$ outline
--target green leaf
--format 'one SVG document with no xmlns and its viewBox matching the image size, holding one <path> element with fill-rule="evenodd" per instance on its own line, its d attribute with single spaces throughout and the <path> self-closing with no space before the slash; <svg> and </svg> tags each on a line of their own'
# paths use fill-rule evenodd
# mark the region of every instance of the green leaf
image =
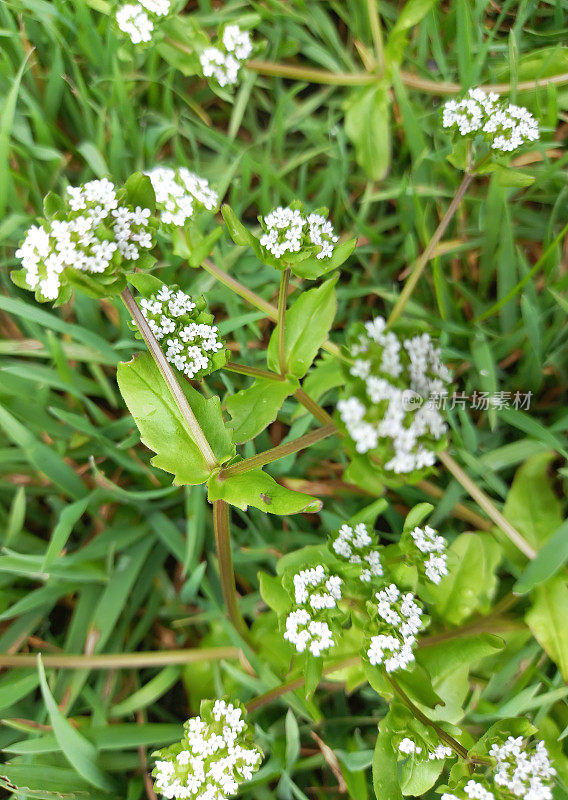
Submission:
<svg viewBox="0 0 568 800">
<path fill-rule="evenodd" d="M 393 750 L 390 731 L 383 718 L 379 724 L 377 738 L 374 753 L 372 767 L 373 786 L 377 800 L 402 800 L 402 793 L 398 777 L 397 757 Z"/>
<path fill-rule="evenodd" d="M 372 495 L 384 495 L 385 487 L 380 478 L 380 473 L 371 463 L 368 457 L 364 456 L 353 456 L 348 466 L 343 473 L 343 480 L 347 483 L 352 484 L 364 490 Z"/>
<path fill-rule="evenodd" d="M 139 206 L 143 208 L 147 208 L 154 212 L 156 203 L 154 189 L 150 177 L 140 172 L 136 172 L 129 177 L 124 186 L 128 203 L 134 207 Z"/>
<path fill-rule="evenodd" d="M 112 791 L 115 786 L 111 780 L 96 764 L 97 751 L 93 744 L 83 737 L 68 721 L 62 714 L 49 689 L 46 678 L 41 656 L 38 656 L 38 669 L 42 694 L 54 734 L 66 758 L 79 776 L 97 788 Z"/>
<path fill-rule="evenodd" d="M 352 254 L 356 246 L 357 241 L 355 238 L 334 246 L 333 253 L 330 258 L 317 259 L 317 257 L 310 257 L 292 265 L 291 270 L 297 277 L 314 280 L 328 273 L 342 265 Z"/>
<path fill-rule="evenodd" d="M 532 185 L 535 181 L 535 176 L 530 175 L 517 169 L 505 167 L 501 165 L 497 165 L 496 173 L 497 175 L 497 180 L 500 186 L 515 188 L 524 188 Z"/>
<path fill-rule="evenodd" d="M 223 229 L 220 227 L 216 227 L 191 248 L 189 259 L 189 265 L 194 268 L 199 267 L 212 251 L 214 246 L 223 233 Z"/>
<path fill-rule="evenodd" d="M 66 206 L 62 198 L 54 192 L 49 192 L 45 197 L 43 203 L 44 215 L 48 218 L 55 216 L 59 212 L 65 210 Z"/>
<path fill-rule="evenodd" d="M 222 216 L 227 226 L 229 233 L 236 245 L 243 246 L 252 246 L 255 238 L 247 228 L 242 224 L 237 216 L 230 206 L 226 204 L 224 204 L 221 209 Z"/>
<path fill-rule="evenodd" d="M 382 180 L 387 174 L 390 163 L 390 102 L 388 90 L 384 83 L 377 83 L 368 87 L 363 87 L 352 90 L 350 98 L 345 103 L 345 131 L 355 148 L 356 161 L 362 168 L 368 177 L 373 180 Z"/>
<path fill-rule="evenodd" d="M 554 452 L 544 452 L 529 458 L 516 473 L 504 506 L 503 513 L 507 520 L 512 523 L 527 540 L 532 545 L 537 549 L 563 524 L 563 518 L 560 502 L 552 488 L 548 473 L 549 464 L 556 457 Z"/>
<path fill-rule="evenodd" d="M 412 669 L 407 669 L 397 672 L 396 676 L 396 680 L 399 685 L 411 699 L 422 705 L 433 709 L 438 705 L 443 705 L 443 699 L 433 690 L 431 679 L 426 670 L 419 663 L 415 663 Z"/>
<path fill-rule="evenodd" d="M 278 413 L 286 397 L 294 393 L 299 386 L 297 379 L 290 377 L 284 381 L 268 380 L 257 378 L 251 386 L 227 398 L 226 407 L 232 419 L 233 436 L 235 443 L 243 443 L 255 437 L 276 419 Z"/>
<path fill-rule="evenodd" d="M 487 633 L 470 636 L 462 636 L 458 638 L 446 640 L 436 645 L 420 648 L 417 653 L 417 661 L 424 666 L 433 678 L 438 678 L 457 669 L 462 666 L 474 663 L 485 657 L 494 655 L 505 646 L 503 640 L 497 636 Z"/>
<path fill-rule="evenodd" d="M 181 414 L 155 363 L 149 353 L 141 353 L 129 362 L 118 364 L 117 379 L 121 393 L 139 429 L 142 442 L 156 453 L 152 460 L 153 465 L 173 474 L 176 485 L 205 483 L 211 472 L 202 454 L 185 427 Z M 218 396 L 207 399 L 186 384 L 183 389 L 194 413 L 218 461 L 222 464 L 234 455 L 235 449 L 223 420 Z"/>
<path fill-rule="evenodd" d="M 561 573 L 535 589 L 531 608 L 527 613 L 525 617 L 526 622 L 534 636 L 547 654 L 559 668 L 564 680 L 568 681 L 568 627 L 566 623 L 568 616 L 568 583 L 565 575 Z"/>
<path fill-rule="evenodd" d="M 312 698 L 318 686 L 322 676 L 323 670 L 323 658 L 315 658 L 308 653 L 307 652 L 305 659 L 305 685 L 304 683 L 305 696 L 307 700 Z"/>
<path fill-rule="evenodd" d="M 568 520 L 566 520 L 545 543 L 533 561 L 529 562 L 528 566 L 515 585 L 513 590 L 517 594 L 523 594 L 529 592 L 536 586 L 556 574 L 568 561 Z"/>
<path fill-rule="evenodd" d="M 419 526 L 434 509 L 433 505 L 429 503 L 420 503 L 413 507 L 406 516 L 403 527 L 403 531 L 410 531 Z"/>
<path fill-rule="evenodd" d="M 134 273 L 129 273 L 125 275 L 127 281 L 141 294 L 148 297 L 160 291 L 165 284 L 158 278 L 152 274 L 140 272 L 136 272 Z"/>
<path fill-rule="evenodd" d="M 281 486 L 268 474 L 259 469 L 220 480 L 217 474 L 212 475 L 208 482 L 209 498 L 211 502 L 221 499 L 245 511 L 249 505 L 269 513 L 280 515 L 285 515 L 303 512 L 310 513 L 319 511 L 322 506 L 322 502 L 313 497 L 287 489 Z"/>
<path fill-rule="evenodd" d="M 500 545 L 489 534 L 479 533 L 470 534 L 466 533 L 457 537 L 448 550 L 448 561 L 449 575 L 444 578 L 440 584 L 429 588 L 436 611 L 442 618 L 457 626 L 477 610 L 488 611 L 497 585 L 497 577 L 495 573 L 502 556 Z"/>
<path fill-rule="evenodd" d="M 400 782 L 403 795 L 408 796 L 419 797 L 425 794 L 436 782 L 444 767 L 444 760 L 427 760 L 416 758 L 412 755 L 402 765 Z"/>
<path fill-rule="evenodd" d="M 327 337 L 335 316 L 337 305 L 335 293 L 336 276 L 318 287 L 302 293 L 287 311 L 285 317 L 285 351 L 287 372 L 298 378 L 303 377 L 312 364 L 321 346 Z M 279 326 L 277 325 L 271 336 L 267 352 L 267 361 L 269 369 L 279 373 L 278 343 Z"/>
<path fill-rule="evenodd" d="M 286 613 L 290 606 L 290 600 L 287 592 L 282 586 L 281 580 L 264 572 L 259 572 L 260 594 L 265 603 L 279 615 Z"/>
</svg>

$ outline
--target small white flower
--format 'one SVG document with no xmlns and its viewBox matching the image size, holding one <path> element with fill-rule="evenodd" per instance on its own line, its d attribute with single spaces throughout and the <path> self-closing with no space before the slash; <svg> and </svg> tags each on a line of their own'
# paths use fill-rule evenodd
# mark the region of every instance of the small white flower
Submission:
<svg viewBox="0 0 568 800">
<path fill-rule="evenodd" d="M 138 44 L 151 41 L 154 25 L 150 18 L 140 4 L 126 4 L 117 11 L 116 18 L 118 26 L 122 32 L 126 33 L 130 38 L 133 44 Z"/>
<path fill-rule="evenodd" d="M 398 746 L 398 751 L 406 755 L 419 754 L 422 752 L 422 748 L 415 743 L 412 739 L 408 738 L 403 738 L 400 742 Z"/>
<path fill-rule="evenodd" d="M 167 337 L 164 351 L 167 361 L 191 379 L 202 376 L 214 366 L 210 356 L 223 348 L 223 343 L 220 339 L 217 327 L 198 320 L 200 313 L 191 297 L 182 291 L 164 287 L 152 298 L 143 298 L 140 302 L 140 309 L 157 339 L 161 340 Z"/>
<path fill-rule="evenodd" d="M 264 231 L 259 243 L 264 247 L 274 256 L 279 259 L 287 253 L 297 253 L 304 247 L 318 246 L 320 248 L 316 255 L 317 259 L 330 258 L 334 249 L 333 245 L 338 241 L 331 224 L 326 218 L 319 214 L 309 214 L 305 219 L 299 210 L 288 207 L 279 206 L 260 220 Z"/>
<path fill-rule="evenodd" d="M 98 274 L 103 273 L 120 263 L 115 257 L 117 253 L 125 260 L 138 260 L 140 253 L 139 249 L 150 249 L 153 244 L 152 230 L 150 226 L 151 210 L 138 208 L 133 211 L 126 207 L 118 208 L 116 186 L 107 179 L 89 181 L 81 187 L 68 187 L 66 199 L 68 206 L 66 219 L 54 219 L 39 226 L 31 226 L 15 256 L 21 259 L 27 286 L 32 290 L 38 290 L 43 299 L 53 300 L 58 297 L 61 286 L 61 273 L 67 268 Z"/>
<path fill-rule="evenodd" d="M 536 141 L 539 137 L 538 122 L 526 108 L 506 103 L 494 93 L 485 94 L 480 88 L 470 90 L 463 100 L 450 100 L 445 103 L 442 115 L 442 124 L 444 128 L 455 129 L 463 136 L 481 134 L 489 143 L 492 149 L 511 153 L 527 142 Z"/>
<path fill-rule="evenodd" d="M 381 316 L 365 324 L 365 330 L 351 346 L 352 365 L 350 372 L 352 379 L 337 407 L 339 415 L 358 453 L 364 454 L 379 447 L 385 470 L 397 474 L 411 472 L 434 465 L 436 458 L 433 442 L 441 439 L 447 431 L 447 426 L 440 411 L 444 404 L 451 378 L 450 372 L 441 361 L 440 352 L 427 333 L 400 341 L 395 333 L 386 331 L 386 322 Z"/>
<path fill-rule="evenodd" d="M 245 722 L 244 709 L 240 704 L 228 703 L 223 700 L 202 702 L 201 716 L 188 720 L 184 726 L 184 736 L 180 744 L 175 744 L 156 753 L 157 760 L 152 774 L 155 780 L 154 789 L 168 799 L 187 798 L 205 798 L 209 800 L 222 800 L 236 793 L 244 780 L 249 780 L 260 765 L 263 753 L 252 742 L 252 727 Z"/>
<path fill-rule="evenodd" d="M 552 790 L 556 771 L 550 761 L 547 749 L 543 741 L 538 741 L 535 746 L 529 747 L 525 745 L 522 737 L 509 736 L 503 744 L 494 744 L 490 750 L 490 755 L 496 759 L 495 774 L 494 780 L 497 785 L 511 792 L 513 796 L 520 797 L 530 800 L 552 800 Z"/>
<path fill-rule="evenodd" d="M 218 206 L 219 200 L 218 194 L 211 189 L 207 181 L 184 167 L 174 169 L 166 167 L 156 167 L 146 173 L 150 179 L 156 195 L 156 204 L 162 222 L 166 225 L 181 227 L 194 215 L 197 206 L 212 211 Z"/>
<path fill-rule="evenodd" d="M 370 533 L 364 523 L 357 523 L 354 528 L 345 523 L 331 539 L 331 546 L 336 555 L 352 564 L 360 564 L 360 580 L 365 583 L 369 583 L 373 577 L 379 577 L 383 575 L 383 571 L 376 537 L 375 533 Z"/>
<path fill-rule="evenodd" d="M 367 656 L 372 666 L 383 665 L 388 673 L 401 669 L 406 669 L 414 660 L 413 647 L 416 641 L 416 635 L 422 627 L 422 610 L 412 593 L 402 593 L 395 584 L 391 584 L 384 589 L 376 593 L 378 615 L 377 620 L 378 634 L 371 637 L 367 651 Z"/>
<path fill-rule="evenodd" d="M 440 760 L 453 755 L 453 751 L 450 747 L 443 745 L 439 745 L 433 750 L 435 751 L 430 752 L 428 756 L 429 760 Z"/>
<path fill-rule="evenodd" d="M 444 537 L 440 536 L 434 529 L 427 525 L 423 529 L 417 526 L 410 532 L 410 536 L 421 558 L 420 562 L 427 578 L 436 584 L 439 584 L 443 576 L 448 575 L 446 549 L 447 543 Z"/>
<path fill-rule="evenodd" d="M 252 51 L 252 44 L 249 33 L 240 29 L 238 25 L 233 24 L 225 27 L 222 36 L 213 44 L 202 51 L 199 56 L 204 77 L 213 78 L 222 87 L 229 85 L 233 85 L 237 83 L 239 71 L 242 65 L 248 58 Z"/>
</svg>

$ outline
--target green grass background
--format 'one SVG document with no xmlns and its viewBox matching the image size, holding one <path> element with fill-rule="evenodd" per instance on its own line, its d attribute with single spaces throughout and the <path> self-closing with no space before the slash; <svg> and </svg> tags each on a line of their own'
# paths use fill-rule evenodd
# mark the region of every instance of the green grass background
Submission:
<svg viewBox="0 0 568 800">
<path fill-rule="evenodd" d="M 223 616 L 209 509 L 202 487 L 172 488 L 168 476 L 153 468 L 115 386 L 115 364 L 138 350 L 119 302 L 96 303 L 81 295 L 59 311 L 40 305 L 9 282 L 15 248 L 50 190 L 108 174 L 118 181 L 160 162 L 187 166 L 207 178 L 249 224 L 272 207 L 300 197 L 313 207 L 328 206 L 336 229 L 359 237 L 359 245 L 338 283 L 339 311 L 331 339 L 340 343 L 348 323 L 391 309 L 401 274 L 426 245 L 462 177 L 445 159 L 451 148 L 439 122 L 440 94 L 416 90 L 395 73 L 389 137 L 393 160 L 384 179 L 372 182 L 357 163 L 344 127 L 345 108 L 357 90 L 246 74 L 231 103 L 215 95 L 203 80 L 182 77 L 151 48 L 140 51 L 121 38 L 97 2 L 9 0 L 0 6 L 0 354 L 0 652 L 117 653 L 239 644 Z M 432 262 L 409 303 L 404 326 L 428 325 L 440 334 L 446 359 L 456 368 L 459 390 L 533 392 L 530 413 L 454 411 L 450 416 L 455 454 L 473 479 L 500 504 L 506 499 L 516 467 L 532 456 L 556 465 L 553 488 L 561 494 L 566 450 L 567 251 L 561 239 L 511 301 L 502 302 L 560 232 L 567 219 L 566 154 L 568 87 L 560 84 L 518 93 L 516 83 L 568 73 L 567 2 L 455 1 L 435 5 L 410 33 L 402 68 L 441 85 L 511 82 L 513 96 L 541 119 L 543 136 L 521 165 L 536 181 L 526 189 L 502 187 L 494 177 L 476 180 L 444 239 L 444 254 Z M 112 778 L 115 789 L 97 788 L 64 755 L 53 735 L 36 668 L 11 669 L 0 675 L 1 738 L 4 782 L 29 787 L 17 797 L 120 797 L 132 800 L 144 796 L 143 753 L 178 738 L 181 721 L 198 710 L 199 698 L 232 691 L 247 699 L 270 685 L 234 661 L 120 670 L 47 670 L 51 694 L 95 746 L 98 770 Z M 325 686 L 317 700 L 326 720 L 286 719 L 286 703 L 297 709 L 293 696 L 256 716 L 271 761 L 243 795 L 258 798 L 280 797 L 334 796 L 338 785 L 309 734 L 313 727 L 351 765 L 354 797 L 368 797 L 370 756 L 383 703 L 368 687 L 350 696 Z M 255 13 L 263 60 L 300 63 L 335 72 L 363 71 L 360 53 L 373 47 L 365 0 L 301 0 L 216 4 L 201 0 L 185 7 L 205 28 Z M 273 570 L 278 554 L 322 539 L 323 531 L 370 500 L 339 485 L 344 459 L 331 439 L 269 467 L 274 476 L 296 477 L 325 499 L 321 528 L 316 517 L 271 518 L 255 511 L 233 513 L 234 560 L 245 613 L 259 608 L 257 570 Z M 271 325 L 257 312 L 201 271 L 163 250 L 160 277 L 194 293 L 205 292 L 238 361 L 260 367 Z M 535 684 L 557 690 L 563 680 L 530 638 L 499 661 L 502 677 L 488 689 L 482 678 L 473 693 L 490 716 Z M 223 236 L 214 254 L 215 262 L 269 300 L 278 294 L 273 271 Z M 246 455 L 306 432 L 309 417 L 292 418 L 297 404 L 287 400 L 279 423 L 243 449 Z M 449 537 L 468 527 L 450 514 L 458 499 L 470 503 L 459 486 L 441 472 L 438 482 L 445 490 L 432 519 Z M 419 489 L 402 488 L 385 520 L 396 528 L 406 507 L 426 498 Z M 222 372 L 208 380 L 204 390 L 223 394 L 248 385 L 248 379 Z M 507 593 L 519 568 L 511 554 L 501 573 L 500 594 Z M 386 31 L 398 20 L 399 5 L 384 1 L 378 5 Z M 554 708 L 559 722 L 567 716 L 562 697 Z M 472 320 L 499 304 L 481 325 Z M 541 716 L 553 709 L 553 700 L 539 706 Z M 482 726 L 473 703 L 469 720 Z M 546 513 L 541 495 L 534 514 Z M 524 713 L 521 700 L 511 713 Z"/>
</svg>

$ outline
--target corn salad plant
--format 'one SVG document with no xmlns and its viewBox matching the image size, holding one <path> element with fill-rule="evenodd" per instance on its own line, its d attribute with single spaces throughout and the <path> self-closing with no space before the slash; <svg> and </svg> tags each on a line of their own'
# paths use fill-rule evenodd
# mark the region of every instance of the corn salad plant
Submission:
<svg viewBox="0 0 568 800">
<path fill-rule="evenodd" d="M 0 168 L 3 178 L 0 424 L 2 542 L 0 620 L 1 788 L 17 800 L 253 797 L 460 800 L 567 799 L 568 553 L 564 503 L 566 325 L 564 128 L 568 99 L 563 4 L 512 8 L 511 4 L 349 1 L 211 5 L 170 0 L 41 2 L 13 0 L 0 10 L 6 49 L 1 64 Z"/>
</svg>

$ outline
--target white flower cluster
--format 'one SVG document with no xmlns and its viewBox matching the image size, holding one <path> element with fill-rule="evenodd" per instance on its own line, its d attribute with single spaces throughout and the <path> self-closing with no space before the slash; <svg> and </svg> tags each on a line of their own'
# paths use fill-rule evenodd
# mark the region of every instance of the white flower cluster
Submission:
<svg viewBox="0 0 568 800">
<path fill-rule="evenodd" d="M 156 204 L 162 223 L 178 227 L 182 227 L 187 219 L 191 218 L 197 209 L 202 208 L 212 211 L 217 208 L 219 201 L 218 195 L 209 185 L 207 181 L 184 167 L 174 169 L 166 167 L 156 167 L 146 173 L 150 179 L 156 195 Z"/>
<path fill-rule="evenodd" d="M 128 3 L 120 6 L 116 14 L 116 19 L 119 29 L 130 37 L 133 44 L 145 43 L 151 41 L 154 25 L 157 18 L 167 15 L 170 10 L 170 0 L 139 0 L 135 3 Z"/>
<path fill-rule="evenodd" d="M 336 555 L 352 564 L 361 564 L 360 580 L 365 583 L 371 582 L 373 576 L 378 577 L 383 576 L 380 554 L 375 534 L 368 531 L 365 523 L 357 523 L 354 528 L 347 524 L 343 525 L 331 540 L 331 545 Z"/>
<path fill-rule="evenodd" d="M 322 564 L 312 568 L 303 570 L 293 576 L 293 598 L 296 608 L 287 615 L 285 626 L 284 639 L 293 644 L 298 652 L 308 651 L 315 656 L 319 656 L 335 645 L 332 632 L 325 618 L 325 612 L 335 608 L 342 595 L 342 579 L 338 576 L 329 574 Z"/>
<path fill-rule="evenodd" d="M 415 600 L 415 596 L 411 592 L 403 594 L 395 584 L 391 584 L 387 587 L 376 593 L 379 633 L 371 637 L 367 653 L 369 661 L 373 666 L 382 665 L 388 673 L 401 669 L 406 669 L 414 660 L 413 646 L 416 641 L 416 636 L 422 625 L 422 609 Z"/>
<path fill-rule="evenodd" d="M 250 780 L 259 767 L 262 759 L 262 751 L 252 743 L 252 732 L 244 717 L 244 708 L 239 704 L 232 704 L 222 700 L 202 703 L 201 716 L 188 720 L 184 726 L 184 737 L 182 741 L 154 754 L 158 759 L 152 774 L 155 779 L 154 789 L 169 800 L 180 798 L 199 798 L 203 800 L 223 800 L 237 793 L 240 784 L 246 780 Z"/>
<path fill-rule="evenodd" d="M 123 260 L 135 262 L 139 259 L 141 251 L 150 249 L 153 245 L 152 229 L 149 224 L 151 209 L 138 207 L 133 209 L 119 204 L 115 185 L 106 179 L 90 181 L 81 187 L 68 187 L 66 219 L 55 219 L 29 228 L 21 245 L 15 254 L 21 260 L 27 286 L 32 290 L 38 289 L 43 298 L 53 300 L 57 298 L 61 283 L 61 274 L 68 266 L 80 271 L 99 274 Z"/>
<path fill-rule="evenodd" d="M 426 577 L 434 583 L 439 584 L 443 576 L 448 575 L 446 548 L 447 543 L 445 538 L 437 533 L 438 532 L 427 524 L 423 529 L 419 527 L 414 528 L 410 533 L 410 535 L 419 552 L 425 556 L 423 565 Z"/>
<path fill-rule="evenodd" d="M 482 134 L 490 144 L 492 149 L 511 153 L 527 142 L 539 140 L 539 130 L 537 121 L 527 109 L 501 100 L 498 95 L 492 92 L 488 94 L 479 88 L 470 90 L 463 100 L 448 100 L 443 107 L 442 123 L 444 128 L 456 128 L 463 137 L 472 134 Z"/>
<path fill-rule="evenodd" d="M 463 789 L 463 791 L 469 800 L 495 800 L 494 794 L 476 780 L 470 779 Z M 454 794 L 444 793 L 442 795 L 441 800 L 464 800 L 464 797 L 459 797 Z"/>
<path fill-rule="evenodd" d="M 252 42 L 249 33 L 240 29 L 238 25 L 232 24 L 225 27 L 222 34 L 216 45 L 207 48 L 200 53 L 200 61 L 204 77 L 214 78 L 221 87 L 236 84 L 240 68 L 250 55 L 252 51 Z"/>
<path fill-rule="evenodd" d="M 495 782 L 498 786 L 508 790 L 513 796 L 524 798 L 524 800 L 552 800 L 552 789 L 553 781 L 556 771 L 551 764 L 546 746 L 542 740 L 538 742 L 532 752 L 527 752 L 523 742 L 523 737 L 517 737 L 509 736 L 505 743 L 501 745 L 495 744 L 490 748 L 490 755 L 496 759 Z"/>
<path fill-rule="evenodd" d="M 155 296 L 140 301 L 141 310 L 155 336 L 159 341 L 165 340 L 164 352 L 168 362 L 191 379 L 203 375 L 213 367 L 212 358 L 216 352 L 223 348 L 217 328 L 201 320 L 202 316 L 200 312 L 204 305 L 202 300 L 199 308 L 189 295 L 180 290 L 175 290 L 164 286 Z"/>
<path fill-rule="evenodd" d="M 399 752 L 404 755 L 421 755 L 424 749 L 411 739 L 405 736 L 400 742 L 398 746 Z M 453 752 L 450 747 L 443 745 L 439 745 L 432 751 L 427 751 L 427 756 L 428 760 L 440 760 L 452 756 Z"/>
<path fill-rule="evenodd" d="M 293 253 L 298 252 L 304 247 L 319 246 L 320 250 L 316 254 L 316 259 L 331 258 L 334 248 L 334 244 L 338 241 L 338 237 L 335 233 L 331 222 L 322 215 L 317 213 L 311 213 L 304 217 L 299 209 L 279 206 L 273 210 L 260 221 L 264 231 L 259 243 L 278 259 L 282 257 L 286 252 Z"/>
<path fill-rule="evenodd" d="M 381 316 L 365 324 L 365 332 L 360 334 L 350 351 L 354 361 L 350 371 L 353 381 L 350 388 L 350 395 L 338 402 L 338 412 L 359 454 L 379 448 L 385 470 L 399 474 L 433 466 L 436 459 L 434 444 L 444 436 L 447 426 L 434 400 L 447 396 L 451 373 L 441 360 L 439 349 L 427 333 L 401 341 L 395 333 L 386 331 L 386 322 Z"/>
</svg>

